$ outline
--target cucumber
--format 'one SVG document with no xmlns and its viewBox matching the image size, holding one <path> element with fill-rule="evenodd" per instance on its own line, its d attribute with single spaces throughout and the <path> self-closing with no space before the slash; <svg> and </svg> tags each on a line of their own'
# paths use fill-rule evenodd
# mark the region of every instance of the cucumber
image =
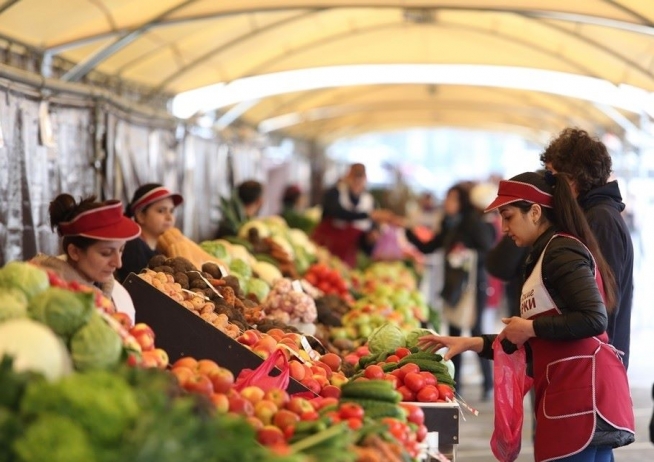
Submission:
<svg viewBox="0 0 654 462">
<path fill-rule="evenodd" d="M 391 382 L 380 380 L 371 380 L 369 381 L 361 381 L 344 384 L 341 388 L 341 398 L 354 398 L 367 400 L 367 399 L 390 403 L 397 403 L 401 401 L 401 394 L 397 392 Z"/>
<path fill-rule="evenodd" d="M 346 399 L 346 401 L 354 402 L 362 406 L 365 412 L 365 416 L 370 418 L 377 419 L 385 417 L 392 417 L 404 420 L 406 419 L 406 413 L 401 407 L 396 404 L 366 399 Z"/>
</svg>

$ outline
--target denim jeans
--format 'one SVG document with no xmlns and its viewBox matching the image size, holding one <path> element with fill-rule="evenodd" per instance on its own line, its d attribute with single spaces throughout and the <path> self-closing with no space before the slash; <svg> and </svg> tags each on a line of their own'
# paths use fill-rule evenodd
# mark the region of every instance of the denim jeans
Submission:
<svg viewBox="0 0 654 462">
<path fill-rule="evenodd" d="M 614 460 L 613 455 L 612 448 L 608 446 L 590 446 L 581 452 L 573 456 L 557 459 L 557 461 L 566 462 L 610 462 Z"/>
</svg>

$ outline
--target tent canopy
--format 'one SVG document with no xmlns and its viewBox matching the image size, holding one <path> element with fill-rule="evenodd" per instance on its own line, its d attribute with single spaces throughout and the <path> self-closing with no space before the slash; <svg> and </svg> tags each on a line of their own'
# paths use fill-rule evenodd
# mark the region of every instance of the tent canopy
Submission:
<svg viewBox="0 0 654 462">
<path fill-rule="evenodd" d="M 232 82 L 245 77 L 310 68 L 362 64 L 477 64 L 549 70 L 603 79 L 615 85 L 625 84 L 654 93 L 654 7 L 651 0 L 333 0 L 329 1 L 293 0 L 70 0 L 55 2 L 48 0 L 6 0 L 0 4 L 0 36 L 35 49 L 45 57 L 60 57 L 75 64 L 60 77 L 76 82 L 93 70 L 143 85 L 151 96 L 162 93 L 175 94 L 220 82 Z M 623 109 L 609 110 L 587 100 L 538 91 L 469 85 L 397 84 L 373 85 L 365 84 L 290 92 L 261 98 L 237 114 L 253 126 L 326 141 L 361 132 L 417 126 L 455 126 L 528 132 L 536 136 L 573 124 L 595 130 L 619 131 L 638 123 L 641 114 Z"/>
</svg>

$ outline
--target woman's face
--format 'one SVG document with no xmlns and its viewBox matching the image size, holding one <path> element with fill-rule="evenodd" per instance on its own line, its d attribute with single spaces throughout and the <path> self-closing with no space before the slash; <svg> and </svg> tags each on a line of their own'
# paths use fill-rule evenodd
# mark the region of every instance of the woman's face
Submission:
<svg viewBox="0 0 654 462">
<path fill-rule="evenodd" d="M 460 210 L 460 203 L 459 192 L 456 190 L 450 190 L 447 194 L 444 201 L 443 205 L 445 214 L 450 216 L 458 214 Z"/>
<path fill-rule="evenodd" d="M 175 225 L 175 216 L 174 214 L 175 206 L 172 198 L 168 197 L 153 203 L 143 211 L 138 211 L 135 216 L 137 223 L 141 226 L 143 234 L 156 238 L 160 236 L 166 231 Z"/>
<path fill-rule="evenodd" d="M 87 249 L 83 250 L 71 244 L 68 247 L 67 251 L 70 263 L 80 274 L 90 281 L 97 283 L 105 283 L 112 280 L 114 272 L 122 266 L 122 255 L 126 241 L 124 240 L 117 240 L 115 241 L 99 241 L 91 245 Z"/>
<path fill-rule="evenodd" d="M 511 205 L 507 205 L 498 209 L 502 218 L 502 231 L 510 237 L 518 247 L 527 247 L 532 245 L 541 233 L 541 228 L 539 224 L 540 210 L 535 211 L 533 205 L 529 212 L 524 213 L 521 209 Z"/>
</svg>

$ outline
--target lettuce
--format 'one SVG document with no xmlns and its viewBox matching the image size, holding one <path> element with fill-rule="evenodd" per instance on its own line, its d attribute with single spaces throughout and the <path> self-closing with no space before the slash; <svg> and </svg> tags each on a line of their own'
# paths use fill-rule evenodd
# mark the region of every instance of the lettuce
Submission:
<svg viewBox="0 0 654 462">
<path fill-rule="evenodd" d="M 376 354 L 388 351 L 394 351 L 398 348 L 406 346 L 406 339 L 401 329 L 395 324 L 387 322 L 374 330 L 368 338 L 368 346 L 371 353 Z"/>
<path fill-rule="evenodd" d="M 94 311 L 88 323 L 79 329 L 72 337 L 70 343 L 70 348 L 74 365 L 76 369 L 80 370 L 99 369 L 109 368 L 117 364 L 121 356 L 122 350 L 122 342 L 119 334 L 108 325 L 98 312 Z"/>
<path fill-rule="evenodd" d="M 49 287 L 49 280 L 47 272 L 30 263 L 13 261 L 6 264 L 0 271 L 0 288 L 13 288 L 23 291 L 29 300 L 35 295 Z"/>
<path fill-rule="evenodd" d="M 73 292 L 69 290 L 56 287 L 51 287 L 31 298 L 28 308 L 30 317 L 49 326 L 57 334 L 66 339 L 70 338 L 76 331 L 88 322 L 95 309 L 95 292 Z"/>
</svg>

